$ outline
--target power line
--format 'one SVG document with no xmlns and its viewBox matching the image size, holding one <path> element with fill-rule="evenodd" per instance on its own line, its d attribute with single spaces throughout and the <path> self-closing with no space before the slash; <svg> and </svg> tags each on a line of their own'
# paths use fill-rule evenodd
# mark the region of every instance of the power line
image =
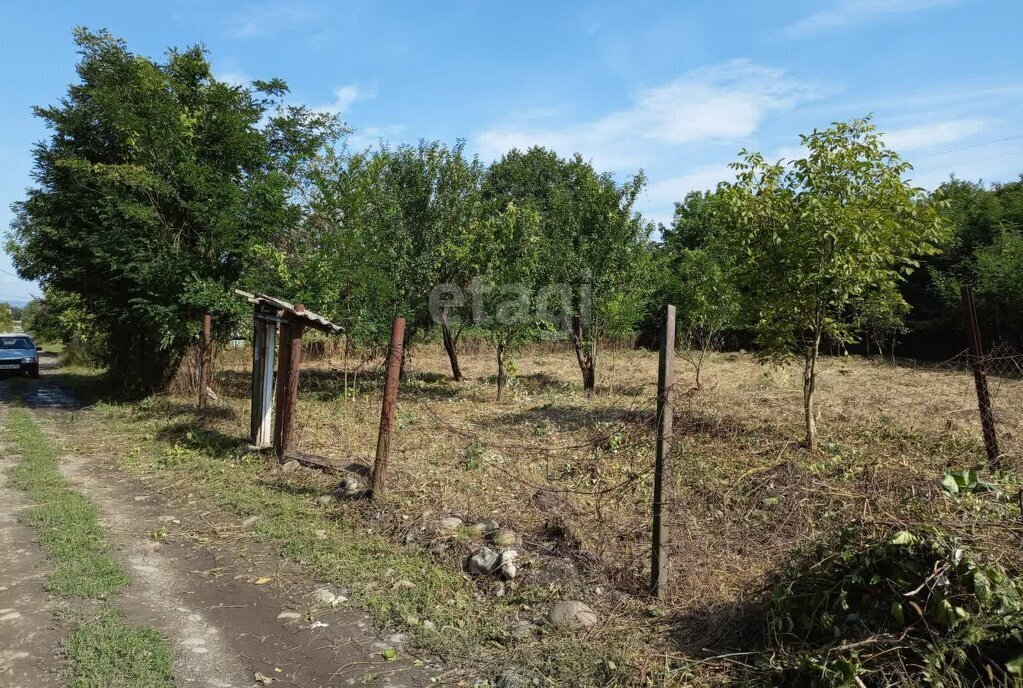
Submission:
<svg viewBox="0 0 1023 688">
<path fill-rule="evenodd" d="M 951 166 L 962 166 L 984 161 L 1003 158 L 1013 156 L 1019 156 L 1023 157 L 1023 151 L 1012 151 L 1007 153 L 964 161 L 952 162 L 927 168 L 913 170 L 914 173 L 919 173 L 948 168 Z"/>
<path fill-rule="evenodd" d="M 982 142 L 944 151 L 937 152 L 925 155 L 915 157 L 914 160 L 920 160 L 952 153 L 970 149 L 1023 138 L 1023 134 L 1020 134 L 989 141 Z"/>
</svg>

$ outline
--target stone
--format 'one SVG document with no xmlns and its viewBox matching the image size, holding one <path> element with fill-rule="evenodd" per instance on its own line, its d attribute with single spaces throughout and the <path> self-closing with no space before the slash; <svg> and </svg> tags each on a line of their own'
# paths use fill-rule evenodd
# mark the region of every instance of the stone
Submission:
<svg viewBox="0 0 1023 688">
<path fill-rule="evenodd" d="M 467 532 L 470 536 L 474 537 L 478 537 L 482 536 L 487 532 L 486 527 L 484 523 L 480 522 L 471 525 L 467 527 Z"/>
<path fill-rule="evenodd" d="M 317 505 L 323 507 L 329 506 L 333 501 L 333 497 L 328 494 L 324 494 L 326 495 L 321 495 L 315 499 Z"/>
<path fill-rule="evenodd" d="M 297 612 L 291 611 L 284 611 L 279 614 L 277 618 L 279 620 L 298 620 L 302 618 L 301 614 Z"/>
<path fill-rule="evenodd" d="M 463 521 L 461 518 L 451 516 L 439 519 L 437 526 L 439 531 L 453 531 L 462 525 Z"/>
<path fill-rule="evenodd" d="M 498 529 L 490 533 L 490 539 L 493 544 L 500 547 L 506 547 L 518 544 L 518 535 L 513 531 L 505 529 Z"/>
<path fill-rule="evenodd" d="M 296 460 L 290 460 L 282 464 L 280 469 L 282 473 L 289 474 L 293 473 L 299 470 L 301 464 Z"/>
<path fill-rule="evenodd" d="M 504 579 L 511 580 L 517 577 L 517 566 L 515 563 L 519 553 L 515 550 L 506 550 L 500 554 L 497 566 Z"/>
<path fill-rule="evenodd" d="M 312 597 L 315 602 L 322 605 L 335 606 L 338 604 L 338 596 L 328 589 L 326 588 L 320 588 L 313 593 Z"/>
<path fill-rule="evenodd" d="M 496 568 L 499 562 L 499 554 L 488 547 L 482 546 L 478 552 L 470 557 L 467 563 L 467 568 L 470 574 L 479 575 L 488 575 Z"/>
<path fill-rule="evenodd" d="M 431 630 L 431 631 L 436 629 L 436 623 L 431 620 L 427 619 L 422 621 L 422 627 L 427 630 Z"/>
<path fill-rule="evenodd" d="M 337 487 L 337 491 L 344 496 L 354 496 L 360 494 L 362 490 L 362 485 L 360 479 L 354 476 L 347 476 L 340 481 Z"/>
<path fill-rule="evenodd" d="M 396 590 L 409 590 L 414 588 L 417 586 L 411 580 L 403 579 L 396 582 L 393 587 Z"/>
<path fill-rule="evenodd" d="M 504 583 L 499 580 L 492 585 L 491 590 L 491 594 L 495 597 L 504 597 L 506 592 L 506 587 Z"/>
<path fill-rule="evenodd" d="M 253 525 L 258 521 L 259 521 L 260 517 L 256 515 L 253 515 L 246 518 L 242 521 L 242 527 L 249 527 Z"/>
<path fill-rule="evenodd" d="M 441 556 L 445 553 L 447 549 L 447 545 L 443 543 L 439 543 L 431 547 L 430 551 L 433 555 L 437 556 Z"/>
<path fill-rule="evenodd" d="M 533 681 L 527 677 L 514 671 L 509 670 L 501 673 L 495 678 L 494 684 L 495 688 L 526 688 L 534 685 Z"/>
<path fill-rule="evenodd" d="M 587 627 L 595 625 L 597 621 L 596 615 L 588 605 L 578 601 L 562 601 L 554 604 L 548 612 L 547 619 L 554 626 L 580 626 Z"/>
<path fill-rule="evenodd" d="M 484 529 L 484 533 L 491 533 L 498 530 L 500 528 L 500 524 L 495 520 L 489 519 L 482 522 Z"/>
</svg>

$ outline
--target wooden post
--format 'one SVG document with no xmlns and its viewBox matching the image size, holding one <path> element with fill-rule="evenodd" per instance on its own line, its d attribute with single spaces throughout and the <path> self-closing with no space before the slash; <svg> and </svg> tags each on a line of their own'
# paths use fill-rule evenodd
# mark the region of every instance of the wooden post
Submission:
<svg viewBox="0 0 1023 688">
<path fill-rule="evenodd" d="M 284 345 L 279 355 L 278 388 L 278 403 L 275 427 L 275 446 L 279 459 L 283 461 L 285 456 L 291 448 L 294 432 L 294 418 L 299 386 L 299 377 L 302 354 L 302 338 L 304 327 L 298 320 L 290 320 L 285 327 L 281 327 L 281 341 Z M 297 313 L 305 309 L 300 306 L 296 306 Z"/>
<path fill-rule="evenodd" d="M 283 458 L 284 415 L 287 404 L 287 382 L 291 360 L 290 352 L 291 340 L 290 330 L 293 324 L 289 319 L 279 324 L 277 363 L 277 371 L 275 385 L 275 392 L 273 422 L 273 444 L 279 459 Z"/>
<path fill-rule="evenodd" d="M 999 467 L 999 450 L 990 396 L 987 384 L 983 347 L 973 296 L 972 287 L 963 284 L 961 294 L 970 353 L 969 359 L 974 378 L 989 469 L 996 471 Z"/>
<path fill-rule="evenodd" d="M 253 339 L 252 397 L 250 419 L 250 438 L 253 446 L 260 449 L 270 446 L 272 441 L 271 430 L 271 417 L 273 402 L 274 356 L 276 325 L 257 311 L 253 320 Z"/>
<path fill-rule="evenodd" d="M 253 446 L 259 447 L 259 437 L 262 419 L 262 410 L 264 403 L 262 396 L 265 370 L 264 364 L 267 353 L 265 347 L 266 340 L 265 333 L 267 326 L 266 322 L 256 310 L 253 317 L 252 342 L 252 381 L 250 415 L 250 441 Z"/>
<path fill-rule="evenodd" d="M 667 464 L 670 452 L 673 426 L 673 399 L 675 344 L 675 306 L 668 304 L 665 310 L 665 319 L 659 357 L 657 411 L 657 430 L 653 498 L 652 558 L 650 588 L 651 594 L 660 599 L 664 599 L 667 580 L 668 554 L 666 544 L 666 530 L 663 517 L 663 510 L 666 491 L 670 497 L 671 489 L 670 468 Z"/>
<path fill-rule="evenodd" d="M 383 395 L 381 416 L 373 477 L 372 497 L 376 499 L 385 495 L 387 487 L 387 471 L 391 431 L 396 409 L 398 385 L 403 354 L 403 343 L 406 319 L 399 317 L 394 320 L 386 365 L 386 374 Z"/>
<path fill-rule="evenodd" d="M 212 322 L 210 313 L 202 315 L 202 331 L 199 356 L 199 373 L 198 377 L 199 391 L 199 399 L 198 406 L 201 410 L 208 406 L 212 353 Z"/>
</svg>

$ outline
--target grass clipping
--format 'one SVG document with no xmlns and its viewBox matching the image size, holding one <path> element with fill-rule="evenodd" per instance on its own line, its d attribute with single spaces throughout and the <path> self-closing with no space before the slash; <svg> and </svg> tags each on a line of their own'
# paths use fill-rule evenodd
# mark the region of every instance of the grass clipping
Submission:
<svg viewBox="0 0 1023 688">
<path fill-rule="evenodd" d="M 795 559 L 783 574 L 771 601 L 772 646 L 780 651 L 766 656 L 762 667 L 770 670 L 772 684 L 827 686 L 917 684 L 956 686 L 983 684 L 1009 685 L 1023 678 L 1023 586 L 997 565 L 977 562 L 954 539 L 933 528 L 898 531 L 884 535 L 849 526 Z"/>
</svg>

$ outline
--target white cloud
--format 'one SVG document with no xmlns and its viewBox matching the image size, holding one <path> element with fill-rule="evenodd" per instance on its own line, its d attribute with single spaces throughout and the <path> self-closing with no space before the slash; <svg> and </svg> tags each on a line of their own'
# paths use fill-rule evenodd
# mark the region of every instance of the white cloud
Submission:
<svg viewBox="0 0 1023 688">
<path fill-rule="evenodd" d="M 292 30 L 317 17 L 319 13 L 314 7 L 306 2 L 285 0 L 273 0 L 267 2 L 252 4 L 232 14 L 228 19 L 230 34 L 236 38 L 264 38 L 272 36 L 283 30 Z"/>
<path fill-rule="evenodd" d="M 368 100 L 375 98 L 377 93 L 375 88 L 369 89 L 364 89 L 355 84 L 351 84 L 335 88 L 333 92 L 334 100 L 332 103 L 314 108 L 316 111 L 335 114 L 342 114 L 348 111 L 351 106 L 356 102 Z"/>
<path fill-rule="evenodd" d="M 681 175 L 650 183 L 645 190 L 645 200 L 652 205 L 669 204 L 682 200 L 691 191 L 714 190 L 719 182 L 735 180 L 735 172 L 725 164 L 713 164 L 700 167 Z"/>
<path fill-rule="evenodd" d="M 752 136 L 769 114 L 790 109 L 799 103 L 821 96 L 822 88 L 788 77 L 784 70 L 758 65 L 748 60 L 738 59 L 718 65 L 697 69 L 667 84 L 637 92 L 628 107 L 608 113 L 594 120 L 544 127 L 537 124 L 528 125 L 520 119 L 484 130 L 474 141 L 484 157 L 497 157 L 509 149 L 541 145 L 565 154 L 579 152 L 602 167 L 615 169 L 640 163 L 653 149 L 699 142 L 734 142 Z"/>
<path fill-rule="evenodd" d="M 958 119 L 948 121 L 932 123 L 899 129 L 891 130 L 884 134 L 884 140 L 887 146 L 897 152 L 916 150 L 956 142 L 970 137 L 984 130 L 986 125 L 985 121 L 981 119 Z"/>
<path fill-rule="evenodd" d="M 958 4 L 964 0 L 842 0 L 830 8 L 806 16 L 787 26 L 782 33 L 789 38 L 803 38 L 825 32 L 867 23 L 886 16 L 908 14 L 929 9 Z"/>
</svg>

